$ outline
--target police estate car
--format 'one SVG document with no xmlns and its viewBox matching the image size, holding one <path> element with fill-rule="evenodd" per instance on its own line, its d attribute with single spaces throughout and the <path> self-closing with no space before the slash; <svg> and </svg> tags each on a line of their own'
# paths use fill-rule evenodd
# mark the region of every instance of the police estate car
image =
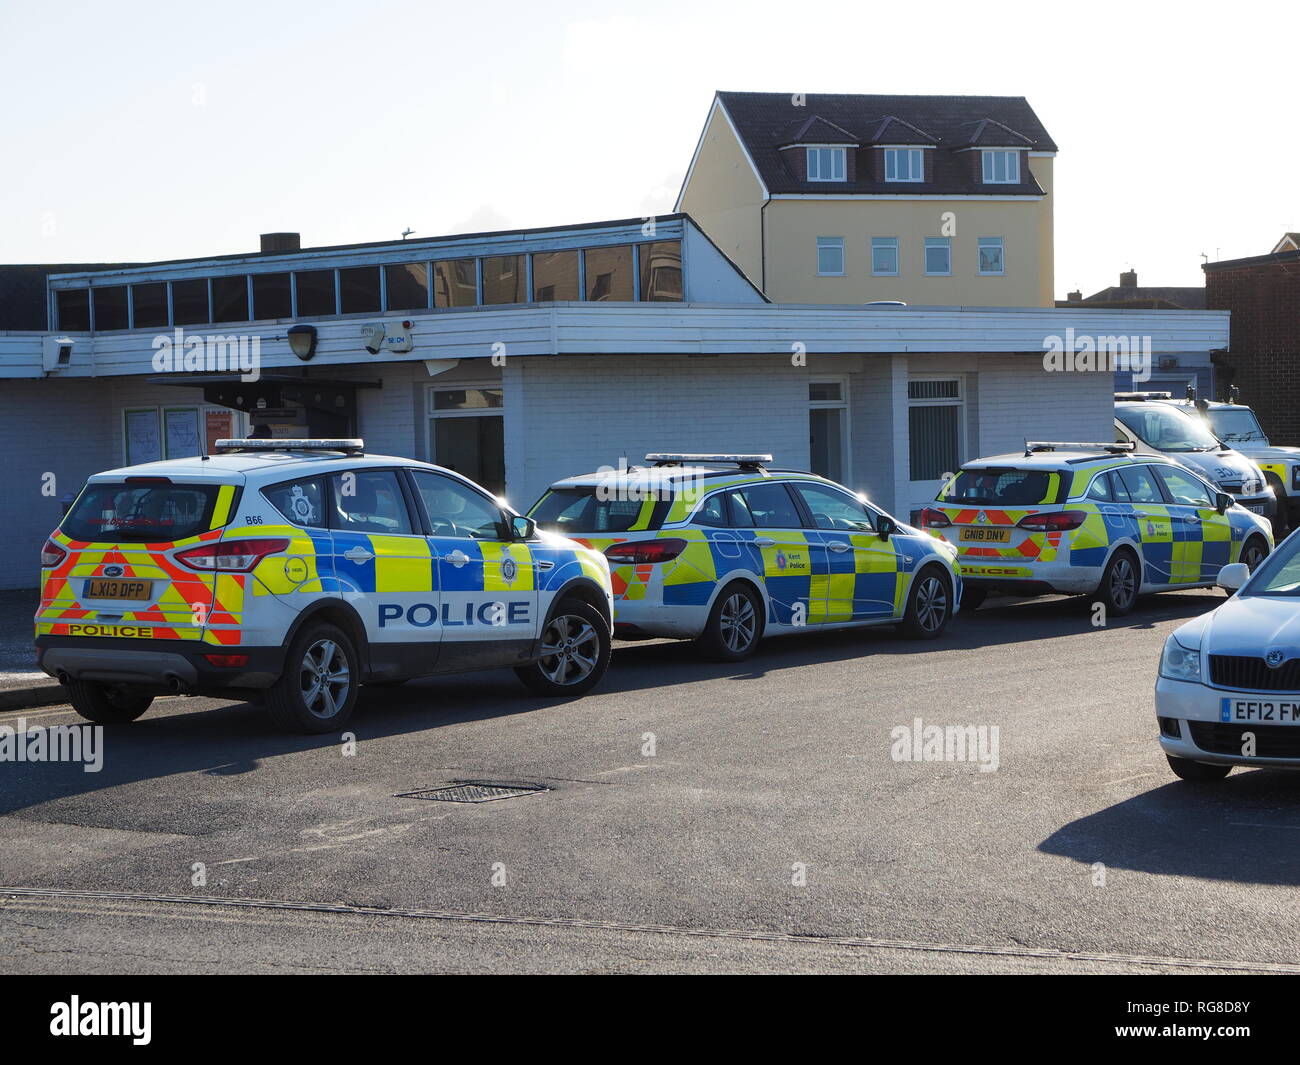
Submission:
<svg viewBox="0 0 1300 1065">
<path fill-rule="evenodd" d="M 1168 589 L 1213 586 L 1222 566 L 1240 561 L 1253 568 L 1270 552 L 1273 542 L 1269 521 L 1241 507 L 1181 464 L 1155 456 L 1136 453 L 1132 444 L 1028 442 L 1024 453 L 987 458 L 966 464 L 944 486 L 933 505 L 922 512 L 922 527 L 957 547 L 967 606 L 975 609 L 990 590 L 1029 596 L 1051 592 L 1094 595 L 1114 614 L 1128 613 L 1140 594 Z"/>
<path fill-rule="evenodd" d="M 1291 535 L 1251 576 L 1241 564 L 1224 567 L 1219 584 L 1236 594 L 1214 610 L 1182 625 L 1169 636 L 1162 651 L 1155 696 L 1160 742 L 1174 773 L 1187 780 L 1218 780 L 1226 776 L 1234 765 L 1300 768 L 1300 538 Z"/>
<path fill-rule="evenodd" d="M 553 484 L 529 512 L 539 525 L 603 551 L 611 564 L 617 636 L 698 639 L 715 657 L 735 661 L 749 656 L 765 634 L 899 623 L 909 635 L 925 639 L 940 635 L 957 609 L 962 586 L 953 563 L 956 552 L 895 520 L 843 486 L 813 474 L 767 469 L 771 455 L 649 454 L 650 467 L 632 467 L 568 478 Z"/>
<path fill-rule="evenodd" d="M 421 675 L 508 666 L 536 693 L 573 696 L 597 684 L 609 664 L 612 599 L 608 565 L 599 551 L 544 533 L 468 479 L 444 468 L 404 459 L 364 454 L 362 440 L 222 440 L 212 456 L 158 462 L 101 473 L 91 478 L 42 551 L 42 596 L 35 622 L 39 664 L 67 686 L 73 707 L 86 719 L 107 723 L 135 720 L 161 692 L 234 694 L 261 698 L 277 726 L 313 733 L 337 730 L 353 712 L 359 685 L 395 683 Z"/>
</svg>

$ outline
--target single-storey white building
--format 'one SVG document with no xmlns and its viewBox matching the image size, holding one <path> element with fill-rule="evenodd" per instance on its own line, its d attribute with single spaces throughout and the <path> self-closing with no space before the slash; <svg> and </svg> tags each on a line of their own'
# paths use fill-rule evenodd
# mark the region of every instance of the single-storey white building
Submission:
<svg viewBox="0 0 1300 1065">
<path fill-rule="evenodd" d="M 1098 338 L 1113 351 L 1117 336 L 1153 353 L 1205 353 L 1228 346 L 1228 315 L 1222 312 L 963 307 L 788 305 L 771 304 L 684 214 L 656 219 L 312 249 L 277 234 L 256 254 L 49 273 L 43 280 L 45 330 L 0 330 L 0 442 L 9 490 L 0 494 L 0 589 L 35 586 L 40 545 L 88 474 L 119 465 L 199 453 L 216 439 L 268 425 L 277 436 L 362 436 L 369 450 L 456 466 L 525 509 L 555 479 L 663 451 L 771 452 L 779 466 L 816 470 L 848 485 L 905 519 L 935 495 L 944 473 L 977 456 L 1016 450 L 1030 439 L 1112 440 L 1113 367 L 1103 357 L 1044 361 L 1056 338 Z"/>
</svg>

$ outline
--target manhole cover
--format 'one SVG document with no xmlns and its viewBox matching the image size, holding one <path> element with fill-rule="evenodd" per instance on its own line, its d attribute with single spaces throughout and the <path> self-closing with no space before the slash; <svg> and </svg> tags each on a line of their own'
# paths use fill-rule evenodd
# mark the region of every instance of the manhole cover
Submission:
<svg viewBox="0 0 1300 1065">
<path fill-rule="evenodd" d="M 476 781 L 460 781 L 450 785 L 401 793 L 397 797 L 466 803 L 480 803 L 551 790 L 548 786 L 532 783 Z"/>
</svg>

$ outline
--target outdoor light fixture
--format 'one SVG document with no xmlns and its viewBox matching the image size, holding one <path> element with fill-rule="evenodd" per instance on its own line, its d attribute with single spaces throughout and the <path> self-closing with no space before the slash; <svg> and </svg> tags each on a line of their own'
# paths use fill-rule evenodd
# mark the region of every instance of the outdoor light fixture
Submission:
<svg viewBox="0 0 1300 1065">
<path fill-rule="evenodd" d="M 318 336 L 316 327 L 311 325 L 294 325 L 289 328 L 287 332 L 288 343 L 293 354 L 303 361 L 309 361 L 315 354 Z"/>
</svg>

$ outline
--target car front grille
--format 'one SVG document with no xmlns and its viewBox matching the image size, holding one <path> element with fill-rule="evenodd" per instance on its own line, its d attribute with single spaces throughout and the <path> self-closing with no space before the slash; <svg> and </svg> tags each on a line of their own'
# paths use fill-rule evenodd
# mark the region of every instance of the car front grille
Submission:
<svg viewBox="0 0 1300 1065">
<path fill-rule="evenodd" d="M 1209 658 L 1211 683 L 1215 686 L 1240 690 L 1278 692 L 1300 692 L 1300 659 L 1290 659 L 1274 670 L 1261 657 L 1218 655 L 1211 654 Z"/>
<path fill-rule="evenodd" d="M 1219 488 L 1223 491 L 1229 494 L 1238 495 L 1242 494 L 1243 486 L 1241 482 L 1231 482 L 1225 481 L 1219 483 Z"/>
<path fill-rule="evenodd" d="M 1251 732 L 1255 738 L 1255 757 L 1268 758 L 1300 758 L 1300 727 L 1230 724 L 1200 721 L 1188 721 L 1192 738 L 1196 746 L 1204 752 L 1241 756 L 1243 746 L 1242 733 Z"/>
</svg>

